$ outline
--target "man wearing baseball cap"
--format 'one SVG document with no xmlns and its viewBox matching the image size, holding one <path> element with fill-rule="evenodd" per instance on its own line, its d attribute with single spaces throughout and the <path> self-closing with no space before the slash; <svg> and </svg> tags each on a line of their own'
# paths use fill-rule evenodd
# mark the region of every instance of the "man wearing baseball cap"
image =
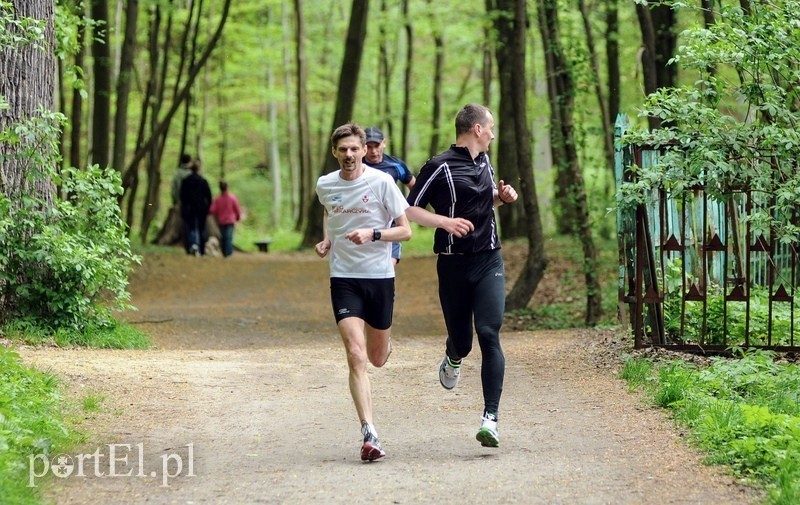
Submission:
<svg viewBox="0 0 800 505">
<path fill-rule="evenodd" d="M 378 127 L 369 127 L 365 129 L 366 137 L 367 154 L 363 157 L 363 162 L 371 167 L 382 171 L 392 176 L 395 182 L 400 181 L 410 189 L 414 186 L 416 180 L 404 161 L 394 156 L 388 154 L 384 152 L 386 147 L 387 141 L 383 132 Z M 392 245 L 392 260 L 395 265 L 399 262 L 401 254 L 401 244 L 395 241 Z"/>
</svg>

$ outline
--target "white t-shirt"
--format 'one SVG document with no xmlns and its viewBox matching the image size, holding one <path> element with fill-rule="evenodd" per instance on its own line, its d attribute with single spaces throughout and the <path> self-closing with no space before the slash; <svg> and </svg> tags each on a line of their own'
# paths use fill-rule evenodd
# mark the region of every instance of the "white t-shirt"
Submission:
<svg viewBox="0 0 800 505">
<path fill-rule="evenodd" d="M 346 234 L 359 228 L 388 229 L 393 221 L 402 215 L 409 206 L 392 177 L 380 171 L 365 165 L 364 173 L 356 179 L 351 181 L 340 178 L 340 171 L 333 172 L 320 177 L 317 183 L 316 190 L 318 197 L 328 214 L 327 229 L 332 245 L 329 253 L 331 277 L 376 279 L 391 278 L 395 276 L 394 267 L 391 258 L 391 242 L 377 241 L 358 245 L 346 239 Z"/>
</svg>

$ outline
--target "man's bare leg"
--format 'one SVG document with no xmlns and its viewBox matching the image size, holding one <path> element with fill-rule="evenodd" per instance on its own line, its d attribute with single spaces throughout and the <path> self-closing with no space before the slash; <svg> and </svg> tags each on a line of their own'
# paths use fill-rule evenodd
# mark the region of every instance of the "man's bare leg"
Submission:
<svg viewBox="0 0 800 505">
<path fill-rule="evenodd" d="M 378 440 L 376 431 L 373 424 L 373 416 L 371 392 L 371 386 L 367 372 L 367 361 L 381 363 L 376 366 L 382 366 L 388 357 L 388 331 L 369 329 L 369 339 L 365 334 L 365 322 L 359 318 L 351 317 L 341 320 L 338 325 L 340 333 L 346 350 L 349 370 L 349 387 L 362 427 L 364 438 L 361 455 L 362 460 L 371 461 L 385 455 Z M 377 345 L 383 342 L 382 351 Z M 373 334 L 377 330 L 379 334 Z"/>
</svg>

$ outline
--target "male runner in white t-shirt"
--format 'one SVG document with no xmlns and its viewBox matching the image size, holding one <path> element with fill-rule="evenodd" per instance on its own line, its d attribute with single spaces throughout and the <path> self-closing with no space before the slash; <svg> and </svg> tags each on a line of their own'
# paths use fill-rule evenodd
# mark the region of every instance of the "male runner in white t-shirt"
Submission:
<svg viewBox="0 0 800 505">
<path fill-rule="evenodd" d="M 331 299 L 335 318 L 347 353 L 350 391 L 360 420 L 363 439 L 361 460 L 372 461 L 385 455 L 374 427 L 370 383 L 367 373 L 367 360 L 378 368 L 385 364 L 391 351 L 391 331 L 394 296 L 394 268 L 391 258 L 391 243 L 410 240 L 412 233 L 405 211 L 408 204 L 391 176 L 361 164 L 366 151 L 365 131 L 357 124 L 345 124 L 335 129 L 331 138 L 333 155 L 339 163 L 340 170 L 320 177 L 316 187 L 317 196 L 325 209 L 325 238 L 314 247 L 321 258 L 330 254 Z"/>
</svg>

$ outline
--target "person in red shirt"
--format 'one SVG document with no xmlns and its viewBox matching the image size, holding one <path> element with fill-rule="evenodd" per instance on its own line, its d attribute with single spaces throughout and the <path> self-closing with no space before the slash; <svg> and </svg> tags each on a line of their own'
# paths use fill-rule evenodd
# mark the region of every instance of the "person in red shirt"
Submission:
<svg viewBox="0 0 800 505">
<path fill-rule="evenodd" d="M 222 239 L 221 242 L 223 256 L 228 258 L 233 252 L 233 235 L 235 223 L 241 219 L 241 210 L 237 197 L 228 191 L 228 184 L 222 180 L 219 184 L 221 194 L 214 199 L 208 212 L 214 216 L 220 229 Z"/>
</svg>

